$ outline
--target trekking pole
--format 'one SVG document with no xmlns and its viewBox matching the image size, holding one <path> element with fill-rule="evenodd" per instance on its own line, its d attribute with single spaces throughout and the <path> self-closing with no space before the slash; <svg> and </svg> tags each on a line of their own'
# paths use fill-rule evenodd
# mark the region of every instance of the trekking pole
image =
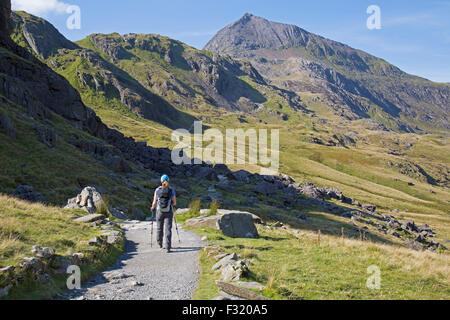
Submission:
<svg viewBox="0 0 450 320">
<path fill-rule="evenodd" d="M 153 246 L 153 237 L 154 221 L 154 209 L 152 212 L 152 220 L 151 235 L 151 249 Z"/>
<path fill-rule="evenodd" d="M 174 219 L 177 233 L 179 241 L 180 245 L 181 243 L 181 241 L 178 229 L 176 217 L 176 208 L 174 208 Z"/>
</svg>

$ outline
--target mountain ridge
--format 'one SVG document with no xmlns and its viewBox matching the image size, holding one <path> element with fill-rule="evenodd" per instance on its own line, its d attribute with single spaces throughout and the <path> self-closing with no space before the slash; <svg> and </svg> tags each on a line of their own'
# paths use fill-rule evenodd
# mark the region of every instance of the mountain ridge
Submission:
<svg viewBox="0 0 450 320">
<path fill-rule="evenodd" d="M 353 119 L 364 117 L 373 117 L 370 113 L 378 113 L 377 108 L 383 112 L 377 117 L 390 117 L 396 124 L 397 130 L 409 132 L 420 132 L 419 126 L 426 130 L 432 125 L 448 130 L 450 127 L 448 115 L 450 111 L 450 85 L 432 82 L 406 73 L 382 59 L 373 56 L 360 50 L 354 49 L 344 44 L 315 35 L 293 25 L 272 22 L 246 13 L 242 18 L 220 30 L 208 43 L 204 49 L 221 54 L 227 54 L 234 58 L 248 59 L 259 72 L 271 83 L 285 89 L 297 92 L 305 91 L 326 94 L 329 106 L 338 105 L 334 108 L 337 114 L 343 110 Z M 370 106 L 363 102 L 364 98 L 370 102 Z"/>
</svg>

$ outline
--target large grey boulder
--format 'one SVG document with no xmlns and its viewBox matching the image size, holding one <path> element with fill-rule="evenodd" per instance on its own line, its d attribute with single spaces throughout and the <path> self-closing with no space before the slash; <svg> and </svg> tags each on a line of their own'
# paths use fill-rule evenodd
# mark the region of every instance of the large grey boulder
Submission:
<svg viewBox="0 0 450 320">
<path fill-rule="evenodd" d="M 254 223 L 252 215 L 247 213 L 230 213 L 222 216 L 217 220 L 217 225 L 224 235 L 234 238 L 258 238 L 258 232 Z"/>
<path fill-rule="evenodd" d="M 237 238 L 258 238 L 258 233 L 254 223 L 263 224 L 263 222 L 261 218 L 254 214 L 247 212 L 219 209 L 216 215 L 211 216 L 207 215 L 210 210 L 201 210 L 201 213 L 206 215 L 187 220 L 185 224 L 190 227 L 197 228 L 211 228 L 221 230 L 224 235 Z M 185 213 L 188 211 L 180 209 L 176 212 L 179 214 Z"/>
<path fill-rule="evenodd" d="M 65 209 L 81 209 L 89 213 L 94 213 L 103 206 L 105 205 L 101 195 L 94 187 L 85 187 L 82 191 L 76 198 L 69 199 Z"/>
</svg>

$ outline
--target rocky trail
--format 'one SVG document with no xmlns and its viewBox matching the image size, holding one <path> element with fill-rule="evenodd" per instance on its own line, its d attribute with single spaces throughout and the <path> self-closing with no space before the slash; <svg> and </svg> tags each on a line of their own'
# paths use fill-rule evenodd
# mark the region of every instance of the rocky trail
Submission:
<svg viewBox="0 0 450 320">
<path fill-rule="evenodd" d="M 88 282 L 83 284 L 81 289 L 67 292 L 57 299 L 80 300 L 189 300 L 197 286 L 199 274 L 198 254 L 204 243 L 193 233 L 183 229 L 179 226 L 181 241 L 180 245 L 174 226 L 173 235 L 173 251 L 168 254 L 160 250 L 155 240 L 156 232 L 156 224 L 154 232 L 153 248 L 150 243 L 151 222 L 128 221 L 121 224 L 125 232 L 126 243 L 124 253 L 112 267 L 94 277 Z"/>
</svg>

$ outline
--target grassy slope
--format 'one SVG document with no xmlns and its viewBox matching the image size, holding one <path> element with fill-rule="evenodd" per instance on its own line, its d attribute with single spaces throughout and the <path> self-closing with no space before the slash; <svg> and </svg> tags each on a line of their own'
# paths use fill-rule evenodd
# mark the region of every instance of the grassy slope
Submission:
<svg viewBox="0 0 450 320">
<path fill-rule="evenodd" d="M 102 229 L 73 221 L 72 218 L 84 213 L 75 211 L 63 210 L 58 207 L 46 206 L 39 204 L 33 204 L 5 196 L 0 194 L 0 268 L 11 265 L 17 266 L 24 257 L 32 256 L 31 249 L 34 245 L 54 248 L 57 255 L 65 256 L 82 251 L 91 262 L 89 265 L 82 267 L 82 280 L 86 280 L 91 276 L 116 260 L 120 254 L 123 243 L 119 243 L 113 247 L 96 249 L 96 255 L 95 259 L 88 251 L 93 249 L 83 242 L 100 234 Z M 49 284 L 39 285 L 27 278 L 22 286 L 13 288 L 8 299 L 34 299 L 47 298 L 64 289 L 67 275 L 53 276 Z"/>
<path fill-rule="evenodd" d="M 94 185 L 104 187 L 108 191 L 104 196 L 109 203 L 114 206 L 121 205 L 129 209 L 139 209 L 146 212 L 148 206 L 146 195 L 128 186 L 128 182 L 148 190 L 149 194 L 154 186 L 150 180 L 145 178 L 150 173 L 137 171 L 141 176 L 114 173 L 92 157 L 66 142 L 70 140 L 73 133 L 87 140 L 94 140 L 94 138 L 70 126 L 59 116 L 52 114 L 50 118 L 53 123 L 58 138 L 54 148 L 49 148 L 38 140 L 38 136 L 31 126 L 36 125 L 43 125 L 51 127 L 46 122 L 31 120 L 22 116 L 27 113 L 21 106 L 13 105 L 9 104 L 0 104 L 0 112 L 6 112 L 18 132 L 17 139 L 12 139 L 4 134 L 0 140 L 0 160 L 3 165 L 0 168 L 0 190 L 4 193 L 10 193 L 21 184 L 27 184 L 32 186 L 45 197 L 48 203 L 64 206 L 68 199 L 73 197 L 83 188 L 88 185 Z"/>
<path fill-rule="evenodd" d="M 261 293 L 272 299 L 335 299 L 339 300 L 356 299 L 450 299 L 450 270 L 447 255 L 428 252 L 417 252 L 395 246 L 375 244 L 371 242 L 347 239 L 343 240 L 337 236 L 322 235 L 319 244 L 317 235 L 311 232 L 300 232 L 296 237 L 282 229 L 262 228 L 258 228 L 262 238 L 256 240 L 246 239 L 232 239 L 224 236 L 215 230 L 207 229 L 196 230 L 199 234 L 208 236 L 210 246 L 220 246 L 227 253 L 237 252 L 240 257 L 250 259 L 250 273 L 247 280 L 260 282 L 268 287 Z M 214 282 L 219 276 L 210 270 L 216 260 L 203 252 L 201 258 L 203 272 L 199 287 L 195 294 L 194 299 L 210 299 L 220 294 Z M 381 271 L 381 290 L 369 290 L 365 284 L 368 278 L 367 267 L 377 265 Z"/>
</svg>

